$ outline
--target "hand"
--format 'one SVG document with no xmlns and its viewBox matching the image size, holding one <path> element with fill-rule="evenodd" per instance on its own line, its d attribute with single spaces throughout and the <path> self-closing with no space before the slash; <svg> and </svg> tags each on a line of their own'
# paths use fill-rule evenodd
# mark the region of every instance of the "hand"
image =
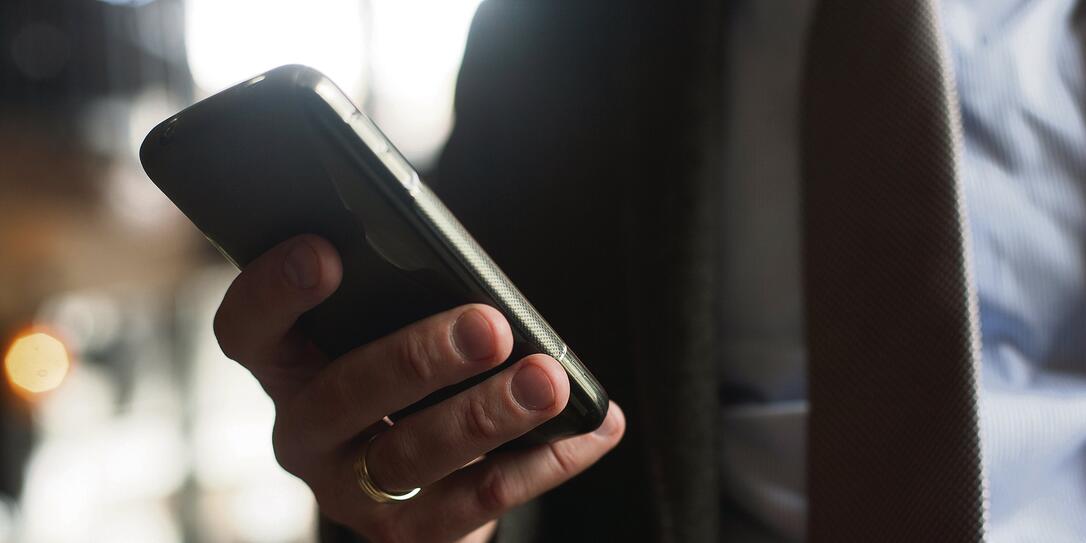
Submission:
<svg viewBox="0 0 1086 543">
<path fill-rule="evenodd" d="M 232 283 L 215 317 L 215 332 L 224 353 L 250 370 L 274 401 L 276 411 L 273 444 L 279 464 L 311 486 L 323 514 L 375 541 L 485 541 L 494 532 L 495 520 L 509 509 L 535 497 L 583 471 L 615 446 L 625 430 L 622 412 L 614 403 L 598 431 L 525 450 L 486 454 L 563 411 L 570 387 L 564 370 L 553 358 L 540 354 L 528 356 L 476 386 L 400 420 L 389 429 L 382 418 L 425 397 L 429 393 L 496 366 L 510 356 L 513 341 L 509 325 L 498 311 L 486 305 L 467 305 L 434 315 L 330 361 L 294 328 L 297 317 L 336 291 L 342 272 L 338 255 L 328 241 L 308 235 L 290 239 L 257 258 Z M 422 486 L 422 492 L 410 501 L 387 504 L 373 502 L 358 486 L 353 466 L 366 442 L 373 436 L 366 459 L 374 483 L 390 493 Z"/>
</svg>

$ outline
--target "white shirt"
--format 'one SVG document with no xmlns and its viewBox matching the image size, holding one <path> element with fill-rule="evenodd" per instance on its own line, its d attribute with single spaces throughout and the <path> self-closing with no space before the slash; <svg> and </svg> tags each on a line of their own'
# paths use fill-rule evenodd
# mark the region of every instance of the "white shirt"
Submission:
<svg viewBox="0 0 1086 543">
<path fill-rule="evenodd" d="M 1086 14 L 1076 0 L 947 0 L 941 10 L 956 73 L 965 139 L 962 174 L 980 310 L 982 343 L 980 413 L 983 458 L 990 495 L 989 541 L 1086 542 L 1086 76 Z M 805 526 L 806 384 L 801 286 L 798 127 L 802 60 L 814 1 L 776 2 L 750 0 L 733 3 L 729 47 L 727 183 L 723 191 L 724 260 L 722 398 L 722 465 L 728 499 L 782 540 L 802 540 Z"/>
</svg>

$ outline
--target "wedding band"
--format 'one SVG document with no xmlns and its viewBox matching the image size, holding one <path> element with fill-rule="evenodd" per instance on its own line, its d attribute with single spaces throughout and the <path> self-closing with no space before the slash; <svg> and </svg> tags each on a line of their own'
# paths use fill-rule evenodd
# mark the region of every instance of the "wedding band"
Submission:
<svg viewBox="0 0 1086 543">
<path fill-rule="evenodd" d="M 399 494 L 392 494 L 381 489 L 376 485 L 371 476 L 367 464 L 367 458 L 369 447 L 373 440 L 378 435 L 374 435 L 364 444 L 356 461 L 354 467 L 356 474 L 358 485 L 367 496 L 379 503 L 386 503 L 404 501 L 408 500 L 416 496 L 420 492 L 421 488 L 416 488 L 405 493 Z"/>
</svg>

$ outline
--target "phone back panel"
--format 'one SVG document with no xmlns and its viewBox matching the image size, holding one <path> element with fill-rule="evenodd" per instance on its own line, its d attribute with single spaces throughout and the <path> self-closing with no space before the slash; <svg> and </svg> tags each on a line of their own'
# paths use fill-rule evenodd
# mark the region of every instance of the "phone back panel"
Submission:
<svg viewBox="0 0 1086 543">
<path fill-rule="evenodd" d="M 563 414 L 525 436 L 530 443 L 595 429 L 606 413 L 607 401 L 603 389 L 437 199 L 373 125 L 358 112 L 352 120 L 367 124 L 353 130 L 330 102 L 341 98 L 329 95 L 329 81 L 316 71 L 296 65 L 273 70 L 215 95 L 166 120 L 149 134 L 139 154 L 149 176 L 223 254 L 240 268 L 285 239 L 304 233 L 320 235 L 336 245 L 344 267 L 341 287 L 324 302 L 304 315 L 299 323 L 308 337 L 332 358 L 428 316 L 470 302 L 493 304 L 509 318 L 515 337 L 514 355 L 497 369 L 444 390 L 394 415 L 394 419 L 436 402 L 483 379 L 525 355 L 541 351 L 555 357 L 566 367 L 571 383 L 571 402 Z"/>
</svg>

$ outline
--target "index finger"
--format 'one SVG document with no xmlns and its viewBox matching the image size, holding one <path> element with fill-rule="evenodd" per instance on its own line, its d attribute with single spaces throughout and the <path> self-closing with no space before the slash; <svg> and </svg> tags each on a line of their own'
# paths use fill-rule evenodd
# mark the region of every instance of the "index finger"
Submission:
<svg viewBox="0 0 1086 543">
<path fill-rule="evenodd" d="M 296 391 L 303 383 L 292 383 L 300 367 L 315 372 L 320 368 L 300 363 L 300 358 L 313 355 L 309 344 L 294 327 L 299 316 L 318 304 L 334 292 L 341 280 L 342 270 L 338 254 L 328 241 L 313 235 L 302 235 L 290 239 L 274 247 L 247 265 L 230 286 L 215 316 L 214 323 L 215 334 L 225 355 L 251 371 L 275 400 Z"/>
</svg>

